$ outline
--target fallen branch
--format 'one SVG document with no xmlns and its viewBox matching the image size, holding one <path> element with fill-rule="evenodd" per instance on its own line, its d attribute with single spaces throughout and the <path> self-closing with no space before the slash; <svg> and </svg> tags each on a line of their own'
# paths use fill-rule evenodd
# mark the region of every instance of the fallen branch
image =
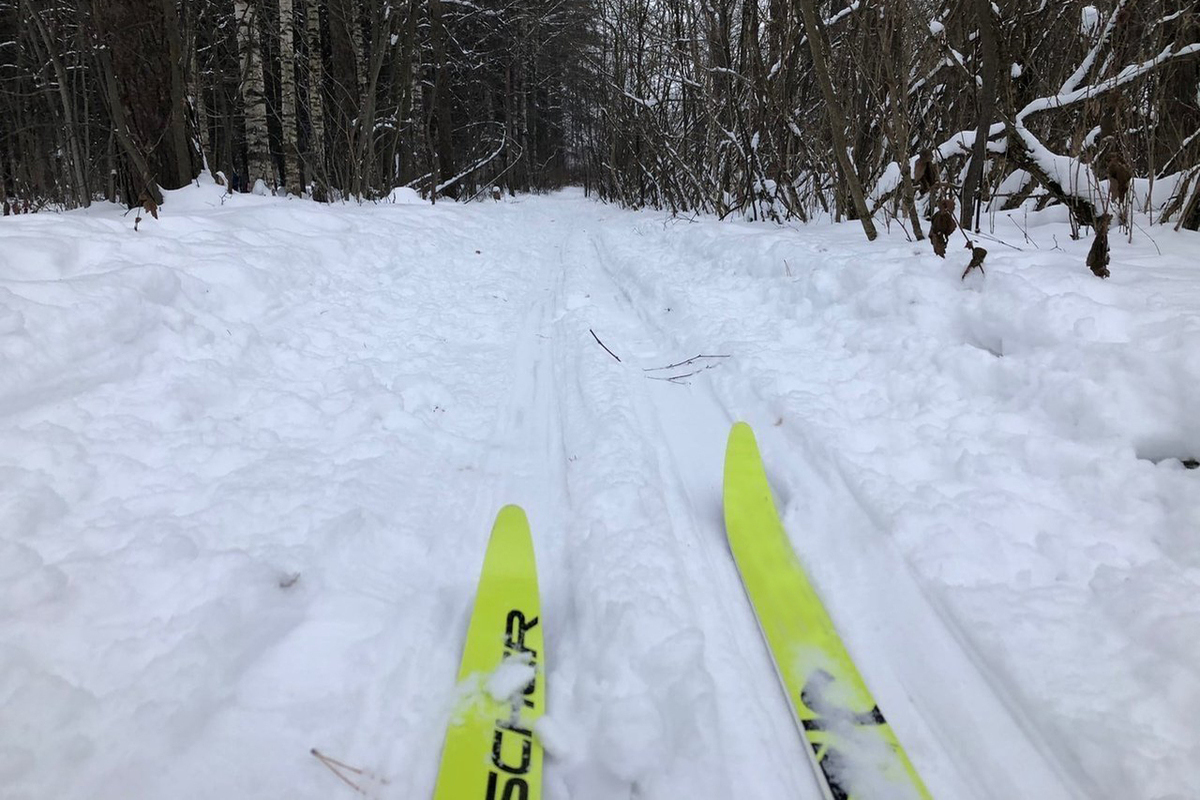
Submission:
<svg viewBox="0 0 1200 800">
<path fill-rule="evenodd" d="M 715 368 L 718 365 L 714 363 L 684 374 L 672 376 L 646 376 L 648 379 L 674 383 L 682 385 L 686 385 L 683 379 L 691 377 L 701 373 L 701 372 Z"/>
<path fill-rule="evenodd" d="M 489 156 L 451 178 L 445 181 L 433 188 L 432 193 L 435 197 L 468 175 L 485 166 L 500 155 L 503 151 L 507 142 L 507 136 L 502 127 L 502 136 L 500 144 L 495 151 Z"/>
<path fill-rule="evenodd" d="M 309 752 L 315 757 L 339 778 L 357 792 L 365 795 L 366 793 L 361 787 L 341 772 L 342 769 L 346 770 L 357 775 L 364 775 L 364 770 L 350 766 L 344 763 L 325 755 L 314 747 Z"/>
<path fill-rule="evenodd" d="M 978 232 L 974 232 L 975 239 L 981 239 L 997 243 L 1020 252 L 1025 252 L 1024 249 L 1007 242 L 999 238 Z M 1026 230 L 1021 228 L 1018 222 L 1017 226 L 1031 243 L 1037 248 L 1036 242 L 1029 239 Z"/>
<path fill-rule="evenodd" d="M 696 371 L 682 375 L 665 377 L 657 376 L 647 376 L 648 379 L 674 383 L 680 385 L 689 385 L 682 379 L 684 379 L 695 375 L 704 370 L 696 370 Z"/>
<path fill-rule="evenodd" d="M 589 332 L 600 346 L 611 356 L 619 363 L 621 363 L 621 359 L 608 348 L 598 337 L 593 330 L 589 328 Z"/>
<path fill-rule="evenodd" d="M 660 367 L 648 368 L 644 368 L 643 371 L 648 372 L 666 370 L 689 365 L 700 359 L 720 359 L 729 358 L 729 355 L 713 354 L 699 354 L 690 358 L 680 362 Z"/>
</svg>

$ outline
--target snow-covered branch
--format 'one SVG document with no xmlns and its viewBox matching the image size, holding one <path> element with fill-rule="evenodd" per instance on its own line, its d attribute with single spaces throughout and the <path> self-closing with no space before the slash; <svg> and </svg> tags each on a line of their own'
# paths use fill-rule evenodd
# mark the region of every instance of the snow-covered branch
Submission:
<svg viewBox="0 0 1200 800">
<path fill-rule="evenodd" d="M 1157 69 L 1172 61 L 1200 56 L 1200 41 L 1175 49 L 1168 47 L 1156 56 L 1141 63 L 1127 66 L 1116 75 L 1101 82 L 1076 89 L 1071 89 L 1052 96 L 1039 98 L 1027 104 L 1017 115 L 1017 122 L 1023 121 L 1029 115 L 1043 111 L 1062 108 L 1089 99 L 1097 97 L 1120 87 Z"/>
<path fill-rule="evenodd" d="M 453 177 L 437 185 L 434 190 L 434 194 L 439 194 L 459 181 L 477 170 L 485 166 L 496 158 L 502 153 L 507 142 L 507 138 L 502 136 L 500 143 L 494 152 L 487 157 L 464 170 L 463 170 Z"/>
<path fill-rule="evenodd" d="M 1098 186 L 1100 181 L 1091 165 L 1077 157 L 1054 154 L 1025 125 L 1026 118 L 1036 113 L 1063 108 L 1110 92 L 1173 61 L 1200 55 L 1200 43 L 1193 43 L 1177 48 L 1168 47 L 1156 56 L 1141 63 L 1127 66 L 1115 75 L 1098 83 L 1081 88 L 1070 89 L 1053 96 L 1040 98 L 1027 104 L 1007 127 L 1010 141 L 1010 155 L 1071 209 L 1082 223 L 1091 224 L 1097 215 L 1091 196 L 1092 187 Z M 1085 71 L 1078 70 L 1066 86 L 1076 82 Z"/>
</svg>

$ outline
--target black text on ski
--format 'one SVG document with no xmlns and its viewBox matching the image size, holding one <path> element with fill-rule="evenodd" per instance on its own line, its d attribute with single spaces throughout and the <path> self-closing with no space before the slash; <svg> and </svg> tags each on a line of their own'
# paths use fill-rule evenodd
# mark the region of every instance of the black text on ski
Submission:
<svg viewBox="0 0 1200 800">
<path fill-rule="evenodd" d="M 485 800 L 528 800 L 529 788 L 526 778 L 531 765 L 532 755 L 532 731 L 522 727 L 516 714 L 495 721 L 491 762 L 494 768 L 489 771 L 486 787 Z M 530 664 L 536 668 L 537 652 L 525 644 L 525 635 L 539 623 L 537 617 L 528 620 L 520 610 L 513 609 L 507 614 L 505 644 L 505 658 L 517 654 L 530 654 Z M 521 754 L 519 764 L 505 764 L 502 754 L 505 737 L 514 735 L 520 738 Z M 536 683 L 536 676 L 524 689 L 523 705 L 528 708 L 533 708 L 532 696 Z"/>
<path fill-rule="evenodd" d="M 835 681 L 834 676 L 822 669 L 816 669 L 806 680 L 801 693 L 801 701 L 813 717 L 803 719 L 802 724 L 811 747 L 826 778 L 827 785 L 834 800 L 849 800 L 851 793 L 849 787 L 843 784 L 846 776 L 848 761 L 844 755 L 836 746 L 836 725 L 832 731 L 825 717 L 836 705 L 829 699 L 826 691 Z M 842 723 L 848 722 L 857 726 L 871 726 L 887 724 L 877 705 L 873 706 L 867 713 L 850 713 Z M 828 736 L 833 733 L 832 740 L 812 735 L 817 732 L 823 732 Z"/>
</svg>

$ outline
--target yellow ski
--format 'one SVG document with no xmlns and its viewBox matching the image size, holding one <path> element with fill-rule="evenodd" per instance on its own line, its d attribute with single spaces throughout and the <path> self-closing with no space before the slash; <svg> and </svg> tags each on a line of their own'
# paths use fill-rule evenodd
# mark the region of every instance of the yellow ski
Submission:
<svg viewBox="0 0 1200 800">
<path fill-rule="evenodd" d="M 544 713 L 544 653 L 535 560 L 527 518 L 522 509 L 511 504 L 499 510 L 487 548 L 459 673 L 459 699 L 449 722 L 434 796 L 435 800 L 540 800 L 543 750 L 533 734 L 533 723 Z"/>
<path fill-rule="evenodd" d="M 754 435 L 748 424 L 739 422 L 733 428 L 728 439 L 724 478 L 724 511 L 728 541 L 763 635 L 773 657 L 779 677 L 803 735 L 823 793 L 828 800 L 930 800 L 930 796 L 890 726 L 884 718 L 839 637 L 830 618 L 796 556 L 778 516 Z"/>
</svg>

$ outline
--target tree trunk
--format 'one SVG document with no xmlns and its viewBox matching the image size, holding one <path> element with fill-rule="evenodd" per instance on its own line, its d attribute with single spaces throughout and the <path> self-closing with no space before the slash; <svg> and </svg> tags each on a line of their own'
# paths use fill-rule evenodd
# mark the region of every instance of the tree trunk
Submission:
<svg viewBox="0 0 1200 800">
<path fill-rule="evenodd" d="M 999 52 L 996 29 L 990 0 L 972 0 L 980 35 L 980 44 L 982 59 L 982 86 L 979 91 L 978 114 L 975 140 L 969 167 L 964 178 L 961 199 L 961 225 L 964 230 L 972 229 L 972 220 L 975 216 L 979 188 L 987 156 L 987 143 L 988 133 L 994 117 L 997 94 Z"/>
<path fill-rule="evenodd" d="M 353 52 L 353 61 L 359 106 L 361 107 L 365 100 L 366 83 L 365 56 L 363 32 L 357 0 L 350 0 L 344 5 L 347 11 L 346 22 L 350 35 Z"/>
<path fill-rule="evenodd" d="M 243 185 L 253 190 L 257 181 L 262 180 L 269 189 L 275 186 L 274 172 L 270 159 L 265 88 L 257 18 L 257 0 L 235 0 L 234 6 L 238 24 L 237 31 L 241 68 L 240 86 L 243 100 L 247 161 L 247 174 Z"/>
<path fill-rule="evenodd" d="M 906 15 L 898 0 L 893 0 L 885 11 L 886 16 L 882 23 L 884 43 L 884 66 L 889 86 L 889 100 L 891 107 L 893 151 L 901 172 L 900 201 L 909 218 L 915 238 L 919 241 L 925 239 L 915 201 L 915 193 L 909 157 L 910 137 L 910 127 L 907 108 L 908 102 L 908 83 L 907 54 L 903 34 Z"/>
<path fill-rule="evenodd" d="M 435 160 L 437 167 L 435 171 L 431 194 L 435 195 L 440 184 L 455 175 L 453 144 L 451 125 L 451 108 L 445 56 L 445 33 L 440 0 L 429 0 L 430 35 L 434 75 L 432 98 L 430 98 L 432 118 L 437 130 L 436 143 L 431 139 L 430 145 L 436 148 Z M 457 190 L 451 185 L 446 193 L 455 198 Z"/>
<path fill-rule="evenodd" d="M 175 0 L 161 0 L 165 26 L 170 74 L 170 112 L 167 122 L 169 139 L 172 149 L 175 172 L 174 178 L 177 188 L 189 184 L 193 177 L 191 148 L 188 143 L 186 110 L 187 106 L 183 58 L 182 34 L 180 28 L 180 20 Z"/>
<path fill-rule="evenodd" d="M 163 196 L 146 160 L 129 133 L 125 108 L 112 65 L 110 51 L 101 47 L 97 53 L 103 82 L 112 120 L 113 132 L 122 150 L 125 154 L 140 183 L 141 189 L 155 204 L 162 205 Z M 137 198 L 125 198 L 132 204 Z"/>
<path fill-rule="evenodd" d="M 819 19 L 814 0 L 797 0 L 803 17 L 815 75 L 825 101 L 826 116 L 830 125 L 835 154 L 867 238 L 872 241 L 878 236 L 866 203 L 864 193 L 856 171 L 850 159 L 845 136 L 846 126 L 845 116 L 834 92 L 828 66 L 827 53 L 827 40 L 822 23 Z"/>
<path fill-rule="evenodd" d="M 330 154 L 330 169 L 334 185 L 341 190 L 355 194 L 359 192 L 362 166 L 352 157 L 357 151 L 358 136 L 363 135 L 361 113 L 362 94 L 359 90 L 359 83 L 354 38 L 357 14 L 354 0 L 329 0 L 329 15 L 331 87 L 333 133 L 334 146 Z"/>
<path fill-rule="evenodd" d="M 279 0 L 280 88 L 280 118 L 284 156 L 284 179 L 287 193 L 297 195 L 302 193 L 298 156 L 296 105 L 294 17 L 293 0 Z"/>
<path fill-rule="evenodd" d="M 356 188 L 356 193 L 360 197 L 373 185 L 371 168 L 375 163 L 375 144 L 376 100 L 378 93 L 379 78 L 387 46 L 391 39 L 391 15 L 387 19 L 379 18 L 374 20 L 376 34 L 376 38 L 372 45 L 371 61 L 367 68 L 366 83 L 359 127 L 363 134 L 358 137 L 354 158 L 359 165 L 359 184 Z"/>
<path fill-rule="evenodd" d="M 400 44 L 400 56 L 395 61 L 393 80 L 399 93 L 397 104 L 398 118 L 395 137 L 396 143 L 395 147 L 399 157 L 398 173 L 395 178 L 399 184 L 416 175 L 416 160 L 417 138 L 411 132 L 417 128 L 412 124 L 416 81 L 413 64 L 417 51 L 417 25 L 420 14 L 418 0 L 408 0 L 403 35 Z M 405 144 L 402 133 L 407 122 L 411 138 Z"/>
<path fill-rule="evenodd" d="M 46 49 L 42 56 L 48 60 L 54 72 L 63 113 L 62 132 L 72 173 L 73 192 L 75 201 L 79 206 L 86 207 L 90 205 L 90 199 L 83 171 L 84 166 L 79 141 L 79 131 L 75 123 L 74 104 L 69 92 L 69 84 L 65 68 L 59 53 L 59 43 L 54 40 L 37 10 L 32 12 L 31 17 Z M 49 92 L 48 84 L 45 91 Z"/>
<path fill-rule="evenodd" d="M 314 184 L 325 184 L 325 117 L 323 93 L 324 89 L 324 67 L 320 29 L 319 0 L 306 0 L 306 30 L 308 54 L 308 99 L 311 130 L 306 167 L 308 181 Z M 323 199 L 325 194 L 324 189 L 314 186 L 314 198 Z"/>
<path fill-rule="evenodd" d="M 226 186 L 229 193 L 241 189 L 240 185 L 235 187 L 238 160 L 235 154 L 235 120 L 236 116 L 234 107 L 236 90 L 231 91 L 226 81 L 216 81 L 213 88 L 214 116 L 217 121 L 214 131 L 216 135 L 214 139 L 214 161 L 213 168 L 222 171 L 226 178 Z"/>
</svg>

